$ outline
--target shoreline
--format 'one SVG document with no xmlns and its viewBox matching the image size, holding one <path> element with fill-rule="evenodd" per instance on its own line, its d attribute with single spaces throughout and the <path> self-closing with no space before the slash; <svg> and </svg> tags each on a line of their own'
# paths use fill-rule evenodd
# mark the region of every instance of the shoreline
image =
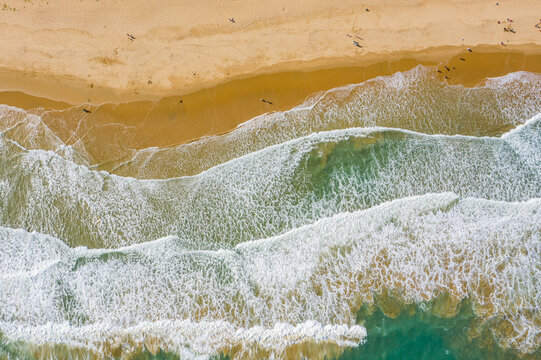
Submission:
<svg viewBox="0 0 541 360">
<path fill-rule="evenodd" d="M 472 53 L 461 47 L 442 47 L 415 53 L 399 53 L 369 57 L 356 66 L 321 68 L 311 71 L 278 71 L 235 80 L 182 95 L 169 96 L 156 100 L 142 100 L 126 102 L 109 102 L 99 105 L 85 104 L 73 105 L 54 99 L 38 97 L 15 91 L 0 92 L 0 103 L 14 106 L 28 110 L 39 106 L 46 109 L 35 109 L 30 112 L 44 115 L 45 122 L 58 133 L 69 133 L 80 126 L 79 120 L 84 117 L 87 128 L 93 127 L 105 140 L 109 137 L 104 126 L 113 124 L 128 127 L 136 140 L 130 140 L 130 148 L 167 147 L 183 144 L 208 136 L 226 133 L 247 121 L 265 113 L 288 110 L 304 102 L 310 95 L 349 84 L 360 83 L 378 76 L 384 76 L 408 70 L 418 65 L 439 66 L 444 73 L 436 74 L 443 81 L 453 84 L 474 85 L 488 77 L 494 77 L 517 71 L 541 72 L 541 46 L 530 45 L 521 47 L 521 51 L 502 51 L 497 47 L 487 46 L 474 48 Z M 447 72 L 443 69 L 444 64 L 457 67 L 449 73 L 450 79 L 443 79 Z M 82 107 L 92 110 L 92 114 L 82 114 Z M 264 103 L 260 99 L 268 99 L 272 104 Z M 460 57 L 468 60 L 463 62 Z"/>
<path fill-rule="evenodd" d="M 58 77 L 26 72 L 0 67 L 0 103 L 28 109 L 41 106 L 53 109 L 61 109 L 84 104 L 98 106 L 111 103 L 129 103 L 146 101 L 159 102 L 166 98 L 179 97 L 191 97 L 202 92 L 222 91 L 222 88 L 232 88 L 262 80 L 260 84 L 251 87 L 260 87 L 256 91 L 269 91 L 268 84 L 277 82 L 266 78 L 285 76 L 302 81 L 302 77 L 334 77 L 338 75 L 338 79 L 326 81 L 320 79 L 321 85 L 313 86 L 310 93 L 303 92 L 303 84 L 299 89 L 302 95 L 296 96 L 296 100 L 273 110 L 284 110 L 299 103 L 298 99 L 318 91 L 324 91 L 334 87 L 348 84 L 343 72 L 359 69 L 365 71 L 368 75 L 360 77 L 353 73 L 349 83 L 357 83 L 375 77 L 409 69 L 406 65 L 424 65 L 431 66 L 456 61 L 462 55 L 467 54 L 468 46 L 438 46 L 415 51 L 398 51 L 386 53 L 367 53 L 358 58 L 342 57 L 314 60 L 303 62 L 291 62 L 279 63 L 253 72 L 221 79 L 167 89 L 137 93 L 104 87 L 96 86 L 88 80 L 62 76 Z M 509 56 L 521 55 L 527 58 L 541 56 L 541 44 L 531 43 L 505 48 L 499 46 L 483 44 L 471 47 L 476 53 Z M 500 61 L 501 71 L 495 68 L 494 64 L 487 63 L 492 69 L 484 73 L 489 75 L 475 75 L 471 74 L 448 80 L 452 84 L 462 84 L 469 86 L 479 80 L 488 76 L 498 76 L 508 71 L 509 65 Z M 541 64 L 527 64 L 528 71 L 541 72 Z M 389 63 L 388 69 L 383 70 L 385 63 Z"/>
</svg>

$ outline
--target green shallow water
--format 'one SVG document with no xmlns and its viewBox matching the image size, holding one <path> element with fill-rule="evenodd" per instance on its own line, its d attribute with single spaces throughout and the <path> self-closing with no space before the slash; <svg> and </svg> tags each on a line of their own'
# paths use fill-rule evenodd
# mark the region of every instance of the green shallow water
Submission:
<svg viewBox="0 0 541 360">
<path fill-rule="evenodd" d="M 73 246 L 103 247 L 111 248 L 149 241 L 174 234 L 189 248 L 198 250 L 228 248 L 243 242 L 270 237 L 338 213 L 373 207 L 383 202 L 410 196 L 451 191 L 459 195 L 506 201 L 522 201 L 541 196 L 541 118 L 537 118 L 507 137 L 488 137 L 436 136 L 384 128 L 368 129 L 356 128 L 315 134 L 259 151 L 218 166 L 196 176 L 159 180 L 140 180 L 118 177 L 79 166 L 49 152 L 24 150 L 4 139 L 0 139 L 0 225 L 50 234 Z"/>
<path fill-rule="evenodd" d="M 372 315 L 365 318 L 365 324 L 367 331 L 366 343 L 356 348 L 351 348 L 335 359 L 342 360 L 399 360 L 406 359 L 429 360 L 439 359 L 444 360 L 467 360 L 471 359 L 488 360 L 509 360 L 520 359 L 517 353 L 510 350 L 506 350 L 496 344 L 488 326 L 484 326 L 480 331 L 476 329 L 478 322 L 469 303 L 465 303 L 457 315 L 450 318 L 443 318 L 433 315 L 428 311 L 423 311 L 417 306 L 411 306 L 410 310 L 413 314 L 404 312 L 395 319 L 385 316 L 379 309 Z"/>
<path fill-rule="evenodd" d="M 537 344 L 535 326 L 540 314 L 530 311 L 538 305 L 537 279 L 541 274 L 538 265 L 541 200 L 516 203 L 461 198 L 452 194 L 430 194 L 399 200 L 361 211 L 341 214 L 277 237 L 242 244 L 230 251 L 184 251 L 171 237 L 123 249 L 109 250 L 74 249 L 50 236 L 10 229 L 0 228 L 1 287 L 0 302 L 2 309 L 0 324 L 9 337 L 37 343 L 46 348 L 51 344 L 68 343 L 75 349 L 78 344 L 89 351 L 128 355 L 145 346 L 147 337 L 162 339 L 159 346 L 170 351 L 176 348 L 207 355 L 244 349 L 236 358 L 262 358 L 283 354 L 283 336 L 294 344 L 317 344 L 317 351 L 355 345 L 363 340 L 365 329 L 356 324 L 363 323 L 372 335 L 377 316 L 361 306 L 376 303 L 389 317 L 398 314 L 402 304 L 436 297 L 433 306 L 420 306 L 438 314 L 456 314 L 457 299 L 469 299 L 475 307 L 476 323 L 498 329 L 498 338 L 526 352 L 535 351 Z M 517 332 L 502 331 L 502 318 L 515 327 Z M 396 320 L 397 327 L 412 327 L 407 317 Z M 436 294 L 451 291 L 455 297 L 437 300 Z M 386 293 L 390 288 L 396 301 L 378 294 Z M 284 327 L 276 323 L 297 324 L 298 328 Z M 413 309 L 406 307 L 400 313 L 407 314 Z M 206 338 L 213 333 L 212 342 Z"/>
</svg>

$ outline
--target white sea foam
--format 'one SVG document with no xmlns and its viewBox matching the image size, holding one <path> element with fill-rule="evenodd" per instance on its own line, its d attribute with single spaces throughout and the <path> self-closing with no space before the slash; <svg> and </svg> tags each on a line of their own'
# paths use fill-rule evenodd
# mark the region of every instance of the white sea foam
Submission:
<svg viewBox="0 0 541 360">
<path fill-rule="evenodd" d="M 119 345 L 157 347 L 189 356 L 205 356 L 240 348 L 239 358 L 257 353 L 280 357 L 290 347 L 308 343 L 354 346 L 363 340 L 366 330 L 356 323 L 356 312 L 363 303 L 378 302 L 373 295 L 388 291 L 403 303 L 431 300 L 444 291 L 453 298 L 441 312 L 453 315 L 460 299 L 471 298 L 479 321 L 488 323 L 501 343 L 528 353 L 540 347 L 541 270 L 538 265 L 541 253 L 541 87 L 540 75 L 522 72 L 487 80 L 484 85 L 471 89 L 441 84 L 423 67 L 412 71 L 328 91 L 289 111 L 263 115 L 225 135 L 208 138 L 172 149 L 145 149 L 115 172 L 152 178 L 166 163 L 169 169 L 162 177 L 200 173 L 161 181 L 126 178 L 88 169 L 89 165 L 116 146 L 113 142 L 97 156 L 86 149 L 85 123 L 60 135 L 45 125 L 41 117 L 7 106 L 0 106 L 0 298 L 0 330 L 12 340 L 80 346 L 106 355 Z M 470 136 L 501 134 L 503 128 L 519 125 L 532 114 L 536 116 L 500 137 Z M 390 201 L 414 195 L 449 191 L 459 194 L 436 194 Z M 398 310 L 380 302 L 384 312 L 391 316 Z M 404 126 L 409 131 L 380 126 Z M 511 328 L 499 324 L 506 320 Z"/>
<path fill-rule="evenodd" d="M 0 328 L 10 339 L 38 343 L 64 343 L 106 353 L 122 344 L 141 346 L 147 342 L 171 351 L 182 352 L 189 348 L 195 355 L 209 355 L 239 347 L 246 353 L 266 350 L 278 356 L 295 343 L 310 342 L 350 346 L 361 341 L 366 333 L 356 322 L 356 313 L 362 304 L 375 302 L 374 295 L 389 290 L 398 301 L 406 303 L 430 300 L 442 293 L 449 293 L 453 300 L 437 311 L 453 315 L 460 299 L 470 298 L 480 322 L 487 322 L 497 330 L 500 319 L 510 322 L 512 329 L 496 332 L 499 341 L 524 353 L 539 348 L 539 309 L 541 305 L 540 269 L 538 265 L 541 254 L 541 199 L 513 203 L 471 198 L 462 199 L 453 194 L 431 194 L 392 201 L 367 210 L 335 215 L 276 237 L 243 243 L 230 250 L 208 251 L 187 251 L 174 245 L 174 237 L 116 250 L 69 249 L 56 239 L 41 234 L 26 234 L 20 230 L 1 228 L 0 253 L 9 254 L 8 261 L 2 261 L 4 275 L 0 280 Z M 44 270 L 20 277 L 21 266 L 31 262 L 30 270 L 46 265 Z M 48 248 L 47 241 L 55 251 L 42 254 L 35 249 Z M 380 305 L 391 317 L 397 310 Z"/>
<path fill-rule="evenodd" d="M 88 349 L 102 355 L 106 346 L 113 348 L 127 344 L 137 347 L 144 346 L 154 353 L 159 349 L 179 354 L 183 358 L 206 358 L 237 347 L 241 349 L 236 355 L 237 358 L 257 358 L 262 352 L 277 358 L 282 357 L 286 350 L 292 346 L 305 344 L 332 345 L 343 347 L 355 347 L 361 345 L 366 335 L 366 329 L 360 325 L 322 325 L 314 321 L 309 321 L 296 325 L 277 323 L 271 328 L 256 326 L 249 328 L 237 327 L 226 321 L 211 321 L 193 322 L 189 320 L 173 320 L 169 321 L 144 322 L 127 328 L 108 324 L 75 328 L 68 323 L 39 326 L 30 329 L 8 323 L 0 323 L 0 327 L 10 339 L 29 342 L 39 345 L 62 343 L 68 339 L 70 345 Z"/>
<path fill-rule="evenodd" d="M 252 153 L 212 168 L 196 176 L 157 181 L 130 179 L 95 171 L 66 160 L 54 153 L 41 150 L 22 150 L 10 142 L 0 141 L 0 209 L 3 215 L 1 225 L 50 234 L 71 244 L 93 247 L 119 247 L 171 235 L 177 236 L 187 249 L 228 248 L 241 242 L 271 236 L 337 213 L 370 207 L 392 199 L 432 192 L 452 191 L 462 195 L 509 201 L 520 201 L 540 196 L 541 192 L 541 131 L 539 127 L 541 117 L 537 116 L 523 127 L 502 138 L 426 135 L 403 130 L 379 128 L 334 130 L 310 135 Z"/>
<path fill-rule="evenodd" d="M 88 154 L 82 146 L 75 149 L 71 146 L 67 146 L 43 121 L 41 117 L 35 114 L 29 113 L 16 107 L 0 104 L 0 134 L 6 139 L 10 139 L 27 149 L 40 149 L 54 152 L 68 160 L 84 165 L 88 166 Z"/>
</svg>

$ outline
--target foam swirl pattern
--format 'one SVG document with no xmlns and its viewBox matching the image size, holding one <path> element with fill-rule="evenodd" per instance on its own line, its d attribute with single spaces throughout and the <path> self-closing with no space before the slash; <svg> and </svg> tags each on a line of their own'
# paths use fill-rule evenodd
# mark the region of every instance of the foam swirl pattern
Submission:
<svg viewBox="0 0 541 360">
<path fill-rule="evenodd" d="M 25 111 L 0 105 L 0 130 L 4 131 L 17 119 L 18 129 L 9 132 L 9 137 L 28 149 L 48 149 L 61 154 L 70 149 L 65 158 L 119 175 L 140 178 L 169 178 L 196 174 L 222 163 L 257 150 L 317 132 L 356 127 L 384 127 L 397 128 L 429 134 L 497 136 L 520 124 L 541 111 L 541 78 L 539 74 L 523 72 L 512 73 L 502 77 L 487 79 L 483 84 L 473 87 L 441 83 L 432 67 L 418 66 L 412 70 L 334 89 L 314 95 L 292 110 L 265 114 L 243 124 L 228 134 L 207 137 L 190 143 L 168 148 L 151 147 L 138 145 L 138 138 L 145 136 L 137 132 L 137 124 L 122 125 L 113 118 L 101 125 L 81 111 L 80 107 L 59 111 Z M 155 121 L 168 118 L 168 114 L 155 114 Z M 93 113 L 101 113 L 99 107 Z"/>
<path fill-rule="evenodd" d="M 90 170 L 48 151 L 24 149 L 10 141 L 0 141 L 0 201 L 1 225 L 50 234 L 74 246 L 113 247 L 143 242 L 174 234 L 191 249 L 228 248 L 242 242 L 271 236 L 337 213 L 370 207 L 389 200 L 432 192 L 452 191 L 460 195 L 507 201 L 521 201 L 540 196 L 541 117 L 537 116 L 521 127 L 500 138 L 426 135 L 401 130 L 380 128 L 364 129 L 356 128 L 319 133 L 264 149 L 218 166 L 196 176 L 157 181 L 142 181 Z"/>
</svg>

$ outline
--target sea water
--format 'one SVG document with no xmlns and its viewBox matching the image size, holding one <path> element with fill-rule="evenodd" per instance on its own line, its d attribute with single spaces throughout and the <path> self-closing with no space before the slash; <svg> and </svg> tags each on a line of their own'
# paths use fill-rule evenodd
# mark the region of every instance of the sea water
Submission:
<svg viewBox="0 0 541 360">
<path fill-rule="evenodd" d="M 4 105 L 0 106 L 0 354 L 4 358 L 258 358 L 473 359 L 539 358 L 541 335 L 541 76 L 523 71 L 488 80 L 474 88 L 441 84 L 428 68 L 420 68 L 317 94 L 293 110 L 259 116 L 229 133 L 170 148 L 131 151 L 130 159 L 100 165 L 84 139 L 73 144 L 45 123 L 40 115 Z"/>
</svg>

